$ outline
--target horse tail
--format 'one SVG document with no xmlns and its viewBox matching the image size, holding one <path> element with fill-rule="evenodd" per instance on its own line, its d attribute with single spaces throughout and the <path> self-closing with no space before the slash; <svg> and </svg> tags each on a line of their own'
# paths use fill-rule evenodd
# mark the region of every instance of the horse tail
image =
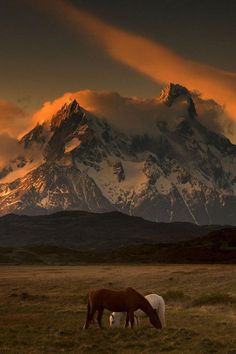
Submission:
<svg viewBox="0 0 236 354">
<path fill-rule="evenodd" d="M 87 308 L 88 313 L 90 313 L 91 308 L 90 304 L 90 300 L 88 297 Z"/>
<path fill-rule="evenodd" d="M 88 328 L 91 321 L 90 317 L 91 309 L 90 303 L 90 299 L 88 296 L 87 309 L 87 316 L 85 326 L 84 324 L 83 329 L 87 329 Z"/>
</svg>

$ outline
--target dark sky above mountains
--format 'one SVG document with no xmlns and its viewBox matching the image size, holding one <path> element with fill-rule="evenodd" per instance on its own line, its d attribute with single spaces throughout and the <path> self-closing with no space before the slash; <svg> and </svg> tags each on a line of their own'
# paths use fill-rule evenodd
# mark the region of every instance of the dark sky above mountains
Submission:
<svg viewBox="0 0 236 354">
<path fill-rule="evenodd" d="M 21 106 L 31 109 L 38 107 L 46 100 L 55 98 L 68 91 L 75 91 L 86 89 L 117 91 L 124 95 L 133 95 L 148 97 L 159 94 L 162 83 L 156 82 L 144 75 L 109 56 L 103 49 L 72 28 L 61 21 L 50 12 L 42 11 L 37 5 L 42 1 L 12 0 L 1 0 L 0 23 L 0 44 L 1 48 L 0 65 L 1 84 L 0 89 L 0 98 L 14 102 Z M 236 24 L 235 20 L 236 2 L 232 0 L 220 1 L 206 0 L 202 1 L 182 0 L 121 0 L 117 1 L 103 0 L 74 0 L 70 2 L 77 7 L 87 10 L 109 24 L 117 26 L 121 29 L 153 40 L 186 58 L 232 72 L 236 72 Z M 61 1 L 54 1 L 55 13 L 57 6 Z"/>
<path fill-rule="evenodd" d="M 18 150 L 17 140 L 37 124 L 50 118 L 67 101 L 75 97 L 86 110 L 99 111 L 104 118 L 109 107 L 114 107 L 111 116 L 116 116 L 120 110 L 120 102 L 126 103 L 126 97 L 139 97 L 140 104 L 149 105 L 149 101 L 142 101 L 159 95 L 161 89 L 170 82 L 179 83 L 194 92 L 199 119 L 207 127 L 226 136 L 234 143 L 236 142 L 236 48 L 235 44 L 236 32 L 236 2 L 232 0 L 220 1 L 206 0 L 197 2 L 192 0 L 122 0 L 116 1 L 102 0 L 1 0 L 0 15 L 0 79 L 0 166 L 5 164 Z M 99 97 L 106 97 L 101 111 Z M 147 116 L 140 126 L 148 125 Z M 127 120 L 131 121 L 130 115 Z"/>
</svg>

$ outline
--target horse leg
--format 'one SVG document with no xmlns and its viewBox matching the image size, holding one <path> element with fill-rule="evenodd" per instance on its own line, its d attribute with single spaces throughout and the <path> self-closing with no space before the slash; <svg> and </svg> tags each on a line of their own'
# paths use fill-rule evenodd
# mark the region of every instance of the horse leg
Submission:
<svg viewBox="0 0 236 354">
<path fill-rule="evenodd" d="M 165 319 L 165 311 L 164 307 L 160 306 L 159 306 L 157 314 L 158 314 L 162 327 L 162 328 L 166 326 Z"/>
<path fill-rule="evenodd" d="M 97 308 L 92 308 L 91 312 L 90 313 L 90 323 L 94 324 L 95 323 L 94 319 L 94 315 L 97 310 Z"/>
<path fill-rule="evenodd" d="M 88 329 L 90 324 L 95 321 L 93 319 L 93 318 L 95 311 L 96 313 L 96 308 L 92 307 L 91 309 L 90 302 L 88 302 L 87 309 L 87 317 L 86 322 L 83 328 L 84 329 Z"/>
<path fill-rule="evenodd" d="M 126 317 L 125 328 L 127 328 L 129 324 L 129 316 L 127 311 Z"/>
<path fill-rule="evenodd" d="M 90 313 L 91 309 L 89 300 L 88 299 L 87 310 L 87 316 L 85 326 L 84 324 L 83 329 L 88 329 L 91 321 L 90 318 Z"/>
<path fill-rule="evenodd" d="M 129 318 L 131 325 L 132 330 L 134 326 L 134 311 L 130 310 L 128 313 Z"/>
<path fill-rule="evenodd" d="M 101 322 L 104 310 L 103 308 L 99 308 L 98 311 L 97 320 L 100 328 L 102 329 L 103 327 L 102 328 L 102 323 Z"/>
</svg>

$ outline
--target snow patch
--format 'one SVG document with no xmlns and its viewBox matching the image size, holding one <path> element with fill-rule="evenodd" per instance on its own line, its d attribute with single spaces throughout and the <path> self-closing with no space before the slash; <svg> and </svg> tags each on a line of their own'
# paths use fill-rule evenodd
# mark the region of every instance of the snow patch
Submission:
<svg viewBox="0 0 236 354">
<path fill-rule="evenodd" d="M 74 137 L 72 140 L 67 143 L 66 143 L 65 147 L 65 151 L 63 152 L 67 153 L 71 152 L 71 151 L 80 146 L 81 142 L 77 137 Z"/>
<path fill-rule="evenodd" d="M 39 167 L 43 162 L 42 160 L 38 160 L 30 163 L 27 163 L 24 167 L 20 168 L 17 169 L 11 172 L 5 177 L 0 180 L 1 183 L 10 183 L 16 180 L 16 179 L 24 177 L 26 175 L 33 170 Z"/>
</svg>

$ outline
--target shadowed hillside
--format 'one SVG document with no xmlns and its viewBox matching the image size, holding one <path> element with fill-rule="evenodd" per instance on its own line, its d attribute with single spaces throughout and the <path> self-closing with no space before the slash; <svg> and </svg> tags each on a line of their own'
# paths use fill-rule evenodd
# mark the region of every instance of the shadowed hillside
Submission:
<svg viewBox="0 0 236 354">
<path fill-rule="evenodd" d="M 220 263 L 231 264 L 236 263 L 236 228 L 227 228 L 212 231 L 205 236 L 196 237 L 198 231 L 202 233 L 207 231 L 207 227 L 199 227 L 189 224 L 153 224 L 138 218 L 129 217 L 118 213 L 104 214 L 100 216 L 106 226 L 102 227 L 96 214 L 83 213 L 85 220 L 80 224 L 81 228 L 79 232 L 76 247 L 71 246 L 72 235 L 75 243 L 77 237 L 68 231 L 66 234 L 66 228 L 67 222 L 60 224 L 56 228 L 54 222 L 61 216 L 61 221 L 70 219 L 75 213 L 60 213 L 51 216 L 53 223 L 48 222 L 47 229 L 43 223 L 45 231 L 51 230 L 54 238 L 50 239 L 50 233 L 45 233 L 42 239 L 37 234 L 30 238 L 30 242 L 27 245 L 27 232 L 23 237 L 23 229 L 16 235 L 22 235 L 22 244 L 24 238 L 24 246 L 19 246 L 19 242 L 12 247 L 0 247 L 0 264 L 66 264 L 101 263 Z M 32 218 L 26 218 L 28 223 L 24 224 L 18 223 L 26 219 L 22 217 L 9 216 L 9 218 L 17 218 L 19 230 L 24 227 L 24 231 Z M 94 220 L 91 227 L 87 226 L 91 233 L 85 228 L 85 221 Z M 183 231 L 182 238 L 192 238 L 187 241 L 181 241 L 181 226 Z M 55 226 L 54 234 L 48 225 Z M 124 238 L 126 234 L 125 229 L 130 231 L 128 233 L 129 237 Z M 164 242 L 165 233 L 166 231 L 166 239 L 173 242 Z M 176 234 L 174 237 L 174 227 L 176 227 Z M 58 229 L 58 236 L 54 235 Z M 157 225 L 159 230 L 154 231 Z M 47 222 L 51 217 L 46 217 Z M 150 227 L 145 229 L 146 224 Z M 118 226 L 119 219 L 121 227 Z M 33 244 L 34 239 L 38 241 Z M 84 234 L 81 232 L 85 229 Z"/>
<path fill-rule="evenodd" d="M 68 211 L 42 216 L 25 216 L 10 214 L 0 218 L 0 247 L 26 247 L 40 245 L 47 245 L 66 248 L 75 248 L 79 250 L 95 251 L 100 250 L 116 249 L 119 247 L 125 247 L 129 245 L 137 245 L 159 243 L 173 243 L 186 240 L 185 241 L 208 234 L 210 231 L 222 229 L 223 225 L 200 226 L 189 223 L 157 223 L 145 220 L 139 217 L 128 216 L 118 212 L 113 212 L 98 214 L 80 211 Z"/>
</svg>

